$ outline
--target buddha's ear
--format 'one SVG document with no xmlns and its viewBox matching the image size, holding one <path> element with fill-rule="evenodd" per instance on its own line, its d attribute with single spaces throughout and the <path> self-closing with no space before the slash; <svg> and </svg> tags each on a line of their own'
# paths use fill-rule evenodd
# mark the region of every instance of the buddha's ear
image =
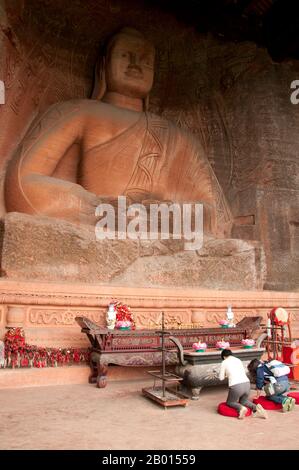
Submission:
<svg viewBox="0 0 299 470">
<path fill-rule="evenodd" d="M 102 57 L 100 61 L 98 61 L 95 68 L 93 93 L 92 91 L 91 99 L 101 100 L 105 93 L 106 89 L 105 67 L 105 57 Z"/>
</svg>

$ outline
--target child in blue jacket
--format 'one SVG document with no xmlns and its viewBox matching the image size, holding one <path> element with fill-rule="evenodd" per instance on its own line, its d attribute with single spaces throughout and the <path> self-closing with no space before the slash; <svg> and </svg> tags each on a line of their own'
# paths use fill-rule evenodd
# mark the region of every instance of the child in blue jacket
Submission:
<svg viewBox="0 0 299 470">
<path fill-rule="evenodd" d="M 257 390 L 257 396 L 254 398 L 259 398 L 261 394 L 263 388 L 267 385 L 271 383 L 274 392 L 270 394 L 270 391 L 268 391 L 267 396 L 268 399 L 274 402 L 282 405 L 282 411 L 285 412 L 293 410 L 295 403 L 295 399 L 282 395 L 289 390 L 289 383 L 288 376 L 284 375 L 280 377 L 275 377 L 267 365 L 267 364 L 261 361 L 255 359 L 248 364 L 248 369 L 252 377 L 255 381 Z"/>
</svg>

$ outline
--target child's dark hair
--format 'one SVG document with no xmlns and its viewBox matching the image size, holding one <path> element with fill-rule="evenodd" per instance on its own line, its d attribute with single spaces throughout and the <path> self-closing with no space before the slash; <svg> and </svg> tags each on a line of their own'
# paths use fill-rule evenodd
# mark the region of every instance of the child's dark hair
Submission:
<svg viewBox="0 0 299 470">
<path fill-rule="evenodd" d="M 232 351 L 228 349 L 224 349 L 221 353 L 221 356 L 222 360 L 223 360 L 228 357 L 233 355 Z"/>
<path fill-rule="evenodd" d="M 250 374 L 252 378 L 256 379 L 256 372 L 257 368 L 260 364 L 260 361 L 257 359 L 253 359 L 248 365 L 247 367 Z"/>
</svg>

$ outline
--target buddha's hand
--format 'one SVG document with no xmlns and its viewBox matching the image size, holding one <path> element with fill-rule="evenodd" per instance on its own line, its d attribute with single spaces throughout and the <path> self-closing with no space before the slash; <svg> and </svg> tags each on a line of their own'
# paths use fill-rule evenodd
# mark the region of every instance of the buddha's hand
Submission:
<svg viewBox="0 0 299 470">
<path fill-rule="evenodd" d="M 98 205 L 102 202 L 100 197 L 86 190 L 81 186 L 77 184 L 74 184 L 70 192 L 70 204 L 74 209 L 72 216 L 73 220 L 71 221 L 81 225 L 91 225 L 95 226 L 97 220 L 96 215 L 96 209 Z"/>
<path fill-rule="evenodd" d="M 86 190 L 82 186 L 75 184 L 76 188 L 75 193 L 78 199 L 79 203 L 79 223 L 86 225 L 95 225 L 103 216 L 106 212 L 108 210 L 110 214 L 114 214 L 114 219 L 116 226 L 120 214 L 125 215 L 127 206 L 123 207 L 123 206 L 119 204 L 118 198 L 110 196 L 99 196 Z M 127 204 L 130 204 L 132 202 L 127 197 Z"/>
</svg>

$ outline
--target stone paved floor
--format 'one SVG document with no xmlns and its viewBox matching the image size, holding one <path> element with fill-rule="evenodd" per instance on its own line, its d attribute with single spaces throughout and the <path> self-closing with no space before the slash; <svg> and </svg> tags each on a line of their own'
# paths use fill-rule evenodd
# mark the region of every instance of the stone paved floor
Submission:
<svg viewBox="0 0 299 470">
<path fill-rule="evenodd" d="M 299 406 L 292 412 L 284 414 L 280 412 L 271 412 L 268 420 L 249 418 L 242 420 L 222 417 L 216 413 L 216 405 L 226 397 L 226 388 L 218 387 L 203 390 L 199 401 L 191 401 L 186 408 L 180 407 L 165 410 L 141 395 L 141 388 L 150 384 L 138 381 L 110 383 L 106 389 L 99 390 L 93 385 L 71 385 L 0 390 L 1 415 L 0 422 L 0 449 L 122 449 L 151 449 L 155 450 L 180 449 L 299 449 Z"/>
</svg>

